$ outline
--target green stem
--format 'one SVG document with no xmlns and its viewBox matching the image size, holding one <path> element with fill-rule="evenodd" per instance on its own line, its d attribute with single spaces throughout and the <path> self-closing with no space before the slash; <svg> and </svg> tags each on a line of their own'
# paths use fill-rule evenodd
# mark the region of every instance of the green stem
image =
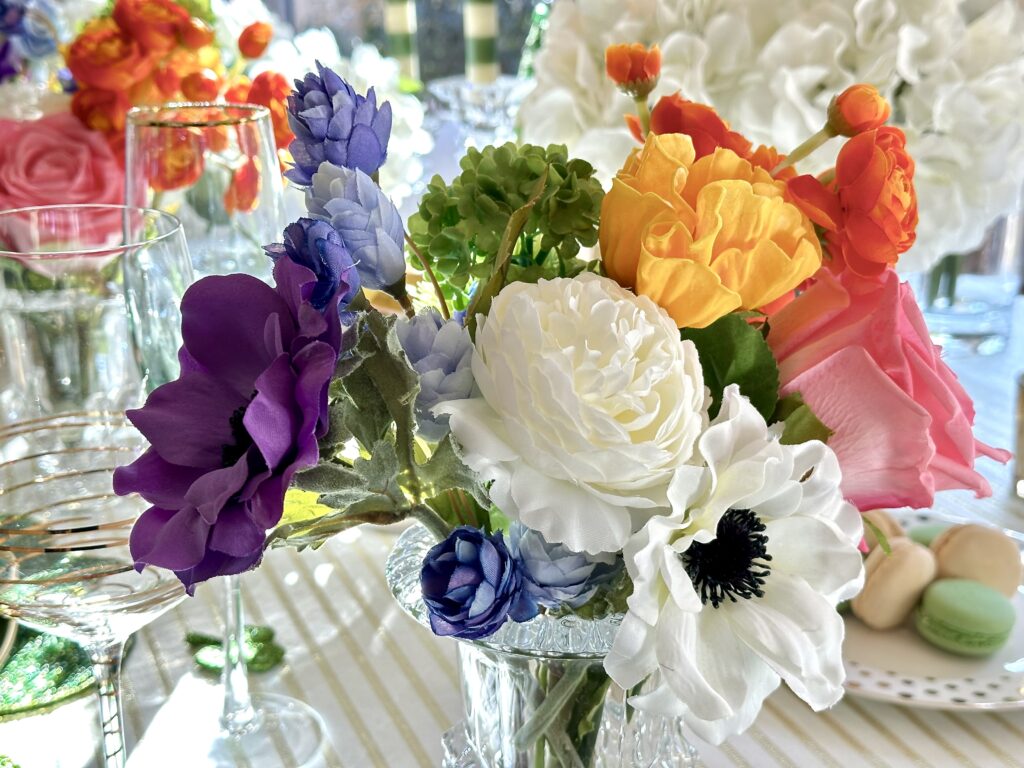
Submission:
<svg viewBox="0 0 1024 768">
<path fill-rule="evenodd" d="M 422 504 L 418 504 L 412 508 L 411 513 L 412 517 L 425 526 L 438 541 L 442 541 L 448 537 L 453 528 L 438 514 L 427 506 Z"/>
<path fill-rule="evenodd" d="M 777 176 L 779 172 L 793 165 L 808 156 L 836 135 L 830 128 L 826 125 L 789 153 L 784 161 L 774 169 L 773 174 Z"/>
<path fill-rule="evenodd" d="M 410 248 L 417 258 L 420 264 L 432 285 L 436 296 L 440 304 L 440 310 L 444 319 L 446 320 L 450 319 L 451 315 L 441 287 L 434 272 L 425 257 L 408 234 L 406 234 L 405 239 Z"/>
<path fill-rule="evenodd" d="M 651 115 L 646 96 L 636 98 L 635 102 L 641 127 L 641 135 L 645 140 L 650 130 L 650 123 Z"/>
<path fill-rule="evenodd" d="M 543 735 L 548 734 L 550 740 L 552 725 L 562 711 L 572 700 L 573 696 L 584 680 L 586 672 L 585 665 L 577 664 L 571 666 L 551 689 L 544 700 L 536 709 L 531 717 L 515 735 L 516 746 L 520 749 L 525 749 Z"/>
</svg>

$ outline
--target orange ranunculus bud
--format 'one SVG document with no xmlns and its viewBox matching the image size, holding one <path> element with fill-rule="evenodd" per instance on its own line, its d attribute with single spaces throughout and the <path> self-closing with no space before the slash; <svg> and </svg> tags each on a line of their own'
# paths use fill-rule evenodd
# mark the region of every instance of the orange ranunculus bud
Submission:
<svg viewBox="0 0 1024 768">
<path fill-rule="evenodd" d="M 181 6 L 171 0 L 116 0 L 112 15 L 118 26 L 139 43 L 147 52 L 164 53 L 175 47 L 178 42 L 180 30 L 190 22 L 189 13 Z"/>
<path fill-rule="evenodd" d="M 661 69 L 661 49 L 656 45 L 649 48 L 640 43 L 632 44 L 615 44 L 607 47 L 605 53 L 606 72 L 609 78 L 624 92 L 636 99 L 644 98 L 651 93 L 658 81 Z"/>
<path fill-rule="evenodd" d="M 276 145 L 280 148 L 287 147 L 294 136 L 288 123 L 287 98 L 293 89 L 287 78 L 279 73 L 269 71 L 265 71 L 255 77 L 250 88 L 246 102 L 266 106 L 270 112 Z"/>
<path fill-rule="evenodd" d="M 848 137 L 881 127 L 888 119 L 891 112 L 889 104 L 873 85 L 857 84 L 848 88 L 831 100 L 828 109 L 828 126 L 835 134 Z"/>
<path fill-rule="evenodd" d="M 196 17 L 190 17 L 188 22 L 179 29 L 179 38 L 182 44 L 187 48 L 191 50 L 195 50 L 213 43 L 215 36 L 213 28 L 203 20 Z"/>
<path fill-rule="evenodd" d="M 915 241 L 918 212 L 916 193 L 913 182 L 914 162 L 906 151 L 904 133 L 896 127 L 883 127 L 862 133 L 850 139 L 840 150 L 836 164 L 834 185 L 842 211 L 843 220 L 836 233 L 830 236 L 829 249 L 832 256 L 832 268 L 837 271 L 847 268 L 864 277 L 875 277 L 896 264 L 899 255 L 909 249 Z"/>
<path fill-rule="evenodd" d="M 158 67 L 153 73 L 153 80 L 160 92 L 166 100 L 172 99 L 180 92 L 181 84 L 181 75 L 174 67 L 166 63 Z"/>
<path fill-rule="evenodd" d="M 243 165 L 234 172 L 231 182 L 224 196 L 224 208 L 229 213 L 246 213 L 255 209 L 257 205 L 261 182 L 257 158 L 249 157 Z"/>
<path fill-rule="evenodd" d="M 657 134 L 681 133 L 690 136 L 698 159 L 712 153 L 719 147 L 729 149 L 745 159 L 751 154 L 751 142 L 737 132 L 730 130 L 728 125 L 711 106 L 686 100 L 677 93 L 669 96 L 662 97 L 651 112 L 650 127 L 651 132 Z"/>
<path fill-rule="evenodd" d="M 184 97 L 192 101 L 206 102 L 215 100 L 220 91 L 221 81 L 215 72 L 209 69 L 203 69 L 190 73 L 181 79 L 181 89 Z"/>
<path fill-rule="evenodd" d="M 247 26 L 240 34 L 238 40 L 239 51 L 244 58 L 256 59 L 264 53 L 273 35 L 273 29 L 269 23 L 258 21 Z"/>
<path fill-rule="evenodd" d="M 104 134 L 114 134 L 124 130 L 127 111 L 130 105 L 123 92 L 91 88 L 84 88 L 75 92 L 71 104 L 71 111 L 81 122 L 89 128 Z"/>
<path fill-rule="evenodd" d="M 747 156 L 752 165 L 763 168 L 770 173 L 774 171 L 777 166 L 786 159 L 785 156 L 780 154 L 775 147 L 764 145 L 760 145 Z M 773 175 L 777 179 L 785 181 L 796 177 L 797 173 L 795 168 L 790 166 Z"/>
<path fill-rule="evenodd" d="M 201 129 L 185 128 L 167 128 L 157 133 L 149 146 L 145 148 L 145 155 L 148 166 L 148 175 L 150 186 L 157 191 L 165 191 L 190 186 L 196 182 L 203 173 L 205 141 Z"/>
<path fill-rule="evenodd" d="M 224 95 L 225 101 L 229 103 L 240 104 L 247 103 L 251 86 L 251 81 L 246 76 L 238 76 L 229 86 L 225 91 Z"/>
<path fill-rule="evenodd" d="M 149 74 L 153 67 L 153 62 L 136 41 L 109 18 L 102 18 L 89 23 L 82 32 L 69 46 L 66 57 L 67 65 L 75 79 L 80 85 L 115 91 L 124 91 Z"/>
</svg>

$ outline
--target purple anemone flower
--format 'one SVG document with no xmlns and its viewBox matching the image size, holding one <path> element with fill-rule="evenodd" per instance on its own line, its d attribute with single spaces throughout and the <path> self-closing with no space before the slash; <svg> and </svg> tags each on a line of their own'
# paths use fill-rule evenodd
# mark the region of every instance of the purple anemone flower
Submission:
<svg viewBox="0 0 1024 768">
<path fill-rule="evenodd" d="M 303 80 L 295 80 L 295 89 L 288 98 L 288 119 L 295 137 L 289 146 L 295 166 L 286 172 L 286 177 L 298 185 L 309 186 L 313 175 L 325 160 L 341 167 L 361 170 L 368 175 L 374 174 L 385 161 L 392 125 L 391 105 L 386 101 L 378 108 L 374 89 L 370 88 L 365 96 L 359 94 L 336 73 L 317 62 L 318 74 L 308 73 Z"/>
<path fill-rule="evenodd" d="M 243 572 L 257 565 L 263 554 L 266 532 L 280 521 L 288 485 L 296 470 L 314 465 L 319 457 L 317 438 L 327 432 L 327 391 L 338 357 L 342 336 L 337 305 L 344 282 L 321 313 L 309 303 L 318 281 L 314 272 L 286 258 L 275 263 L 276 290 L 249 275 L 210 276 L 191 285 L 182 301 L 181 377 L 154 390 L 142 409 L 128 411 L 128 417 L 152 446 L 138 460 L 115 471 L 114 488 L 118 494 L 138 493 L 152 505 L 140 517 L 131 532 L 130 547 L 137 569 L 149 564 L 173 570 L 191 594 L 196 584 L 216 576 Z"/>
</svg>

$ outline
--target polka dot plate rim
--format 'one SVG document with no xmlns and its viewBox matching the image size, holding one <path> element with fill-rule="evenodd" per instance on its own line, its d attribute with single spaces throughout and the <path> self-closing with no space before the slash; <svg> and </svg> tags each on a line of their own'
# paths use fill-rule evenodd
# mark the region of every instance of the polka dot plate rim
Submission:
<svg viewBox="0 0 1024 768">
<path fill-rule="evenodd" d="M 930 645 L 917 634 L 910 620 L 899 628 L 882 632 L 870 629 L 849 613 L 845 615 L 846 633 L 843 650 L 847 676 L 844 686 L 848 694 L 896 705 L 951 711 L 1007 711 L 1024 709 L 1024 586 L 1012 598 L 1018 616 L 1009 641 L 991 657 L 978 658 L 960 657 Z M 905 528 L 926 524 L 980 522 L 924 510 L 904 511 L 891 512 Z M 1008 534 L 1024 548 L 1024 534 L 1007 530 Z"/>
</svg>

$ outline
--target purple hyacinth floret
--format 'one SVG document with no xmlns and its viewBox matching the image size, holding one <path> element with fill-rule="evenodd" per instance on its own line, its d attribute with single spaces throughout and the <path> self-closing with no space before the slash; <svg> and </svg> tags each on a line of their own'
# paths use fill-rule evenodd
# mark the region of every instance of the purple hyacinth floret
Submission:
<svg viewBox="0 0 1024 768">
<path fill-rule="evenodd" d="M 328 432 L 327 395 L 343 340 L 337 304 L 344 282 L 320 312 L 309 303 L 319 279 L 310 269 L 287 258 L 275 262 L 275 289 L 245 274 L 206 277 L 188 288 L 181 304 L 183 345 L 180 351 L 181 371 L 179 378 L 155 389 L 141 409 L 127 411 L 128 417 L 150 443 L 150 448 L 134 462 L 114 471 L 114 491 L 121 495 L 136 493 L 151 504 L 131 529 L 130 547 L 137 569 L 149 565 L 173 570 L 191 594 L 196 584 L 216 576 L 240 573 L 257 565 L 262 557 L 267 532 L 281 520 L 286 490 L 295 472 L 318 463 L 318 439 Z"/>
<path fill-rule="evenodd" d="M 283 242 L 266 246 L 265 251 L 275 262 L 283 256 L 311 270 L 316 275 L 317 281 L 309 300 L 315 309 L 322 310 L 343 285 L 343 289 L 339 295 L 339 303 L 341 307 L 347 306 L 360 288 L 359 276 L 352 258 L 337 230 L 328 222 L 306 218 L 301 218 L 284 228 Z"/>
<path fill-rule="evenodd" d="M 378 107 L 374 89 L 370 88 L 365 96 L 359 94 L 336 73 L 317 62 L 318 74 L 308 73 L 303 80 L 295 80 L 295 89 L 288 99 L 289 123 L 295 135 L 289 147 L 295 165 L 284 174 L 288 179 L 301 186 L 310 186 L 313 175 L 325 160 L 337 166 L 361 170 L 372 176 L 385 161 L 392 124 L 391 105 L 386 101 Z"/>
<path fill-rule="evenodd" d="M 537 615 L 539 609 L 523 588 L 522 576 L 499 531 L 491 536 L 479 529 L 464 526 L 454 529 L 445 540 L 432 548 L 424 559 L 420 579 L 423 598 L 428 610 L 431 627 L 436 635 L 470 639 L 477 639 L 493 635 L 509 618 L 518 622 L 527 621 Z"/>
</svg>

